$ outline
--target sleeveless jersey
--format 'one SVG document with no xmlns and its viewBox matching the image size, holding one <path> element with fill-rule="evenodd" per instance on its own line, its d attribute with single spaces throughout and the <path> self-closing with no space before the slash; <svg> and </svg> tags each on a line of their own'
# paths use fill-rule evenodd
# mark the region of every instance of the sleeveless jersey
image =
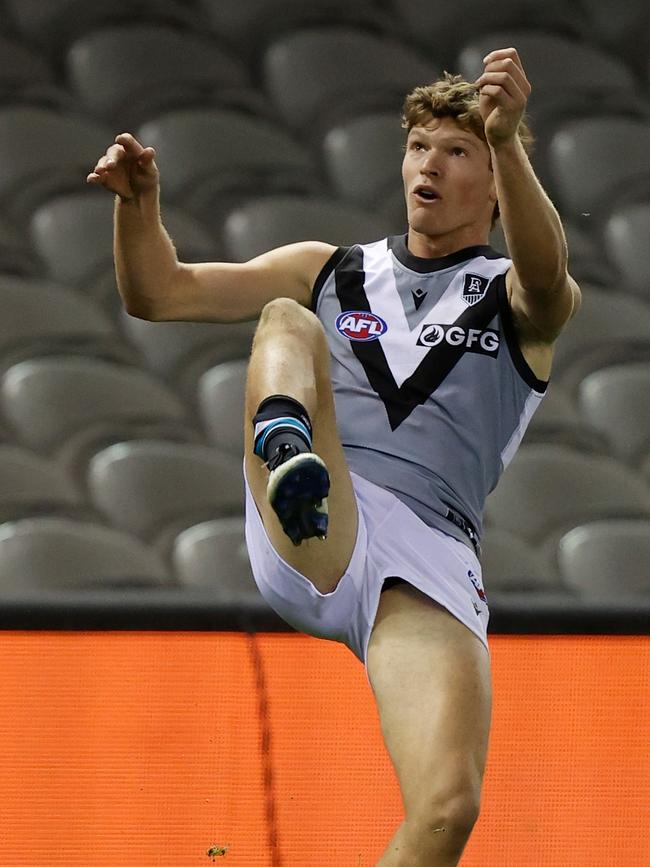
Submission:
<svg viewBox="0 0 650 867">
<path fill-rule="evenodd" d="M 467 536 L 446 517 L 451 508 L 470 521 L 480 536 L 484 501 L 517 449 L 528 424 L 548 385 L 535 377 L 520 351 L 507 296 L 505 275 L 512 262 L 488 246 L 472 246 L 441 258 L 413 257 L 406 245 L 406 236 L 394 236 L 372 243 L 338 248 L 320 272 L 313 289 L 312 307 L 325 329 L 331 353 L 331 376 L 339 434 L 350 470 L 393 493 L 426 522 L 469 545 Z"/>
</svg>

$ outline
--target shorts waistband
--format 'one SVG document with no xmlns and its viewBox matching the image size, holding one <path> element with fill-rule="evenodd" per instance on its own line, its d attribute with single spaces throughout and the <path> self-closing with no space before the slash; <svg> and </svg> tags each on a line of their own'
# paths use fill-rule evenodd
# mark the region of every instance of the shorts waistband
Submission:
<svg viewBox="0 0 650 867">
<path fill-rule="evenodd" d="M 448 507 L 445 517 L 461 530 L 469 539 L 473 546 L 477 556 L 480 560 L 481 550 L 479 535 L 471 522 L 460 513 Z"/>
</svg>

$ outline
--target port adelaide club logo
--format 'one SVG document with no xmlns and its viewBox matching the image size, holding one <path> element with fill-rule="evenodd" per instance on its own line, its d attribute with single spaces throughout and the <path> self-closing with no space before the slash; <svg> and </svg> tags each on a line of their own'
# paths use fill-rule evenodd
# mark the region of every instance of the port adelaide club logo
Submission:
<svg viewBox="0 0 650 867">
<path fill-rule="evenodd" d="M 486 277 L 469 273 L 466 273 L 464 277 L 464 284 L 462 297 L 465 302 L 470 305 L 475 304 L 483 298 L 490 282 Z"/>
<path fill-rule="evenodd" d="M 375 340 L 384 334 L 388 329 L 387 323 L 380 317 L 368 311 L 345 311 L 338 316 L 335 323 L 338 331 L 344 336 L 353 341 L 367 342 Z"/>
</svg>

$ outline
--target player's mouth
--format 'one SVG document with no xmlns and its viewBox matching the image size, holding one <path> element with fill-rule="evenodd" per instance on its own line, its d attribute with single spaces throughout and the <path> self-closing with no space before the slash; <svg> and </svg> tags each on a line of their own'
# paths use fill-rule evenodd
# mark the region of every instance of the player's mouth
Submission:
<svg viewBox="0 0 650 867">
<path fill-rule="evenodd" d="M 437 191 L 433 187 L 426 185 L 419 185 L 414 188 L 412 195 L 420 202 L 425 203 L 429 203 L 437 201 L 441 199 L 441 197 Z"/>
</svg>

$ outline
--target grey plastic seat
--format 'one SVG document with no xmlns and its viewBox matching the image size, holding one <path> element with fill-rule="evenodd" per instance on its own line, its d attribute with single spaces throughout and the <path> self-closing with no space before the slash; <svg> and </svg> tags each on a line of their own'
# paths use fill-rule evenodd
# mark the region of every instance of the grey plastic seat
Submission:
<svg viewBox="0 0 650 867">
<path fill-rule="evenodd" d="M 135 360 L 136 354 L 120 337 L 107 315 L 90 299 L 73 289 L 47 280 L 28 279 L 0 274 L 0 306 L 2 313 L 0 320 L 0 369 L 27 357 L 61 354 L 91 354 L 110 359 L 127 362 Z"/>
<path fill-rule="evenodd" d="M 387 221 L 372 213 L 333 199 L 288 197 L 269 197 L 261 200 L 252 200 L 229 214 L 224 223 L 223 238 L 226 253 L 232 260 L 242 262 L 274 248 L 299 241 L 318 240 L 337 246 L 373 241 L 385 236 L 388 228 Z"/>
<path fill-rule="evenodd" d="M 555 346 L 552 378 L 571 391 L 592 370 L 622 361 L 633 361 L 636 353 L 643 355 L 650 347 L 650 306 L 634 297 L 582 283 L 582 303 L 579 313 L 567 323 L 566 327 Z"/>
<path fill-rule="evenodd" d="M 245 4 L 238 0 L 200 0 L 200 5 L 214 32 L 235 46 L 238 51 L 254 61 L 266 44 L 285 32 L 314 27 L 347 24 L 359 25 L 367 29 L 391 31 L 395 29 L 395 18 L 371 0 L 311 0 L 307 3 L 296 0 L 246 0 Z"/>
<path fill-rule="evenodd" d="M 613 604 L 628 597 L 650 596 L 650 520 L 610 520 L 594 522 L 575 527 L 561 538 L 557 554 L 562 579 L 574 592 L 587 599 L 609 599 Z"/>
<path fill-rule="evenodd" d="M 64 114 L 37 107 L 21 106 L 0 109 L 0 163 L 4 167 L 0 177 L 0 207 L 13 219 L 26 223 L 32 212 L 46 199 L 63 192 L 83 189 L 86 175 L 114 138 L 114 132 L 75 114 Z"/>
<path fill-rule="evenodd" d="M 90 292 L 96 281 L 108 270 L 114 271 L 113 244 L 113 198 L 102 191 L 93 190 L 51 198 L 35 211 L 30 222 L 30 232 L 33 244 L 54 280 L 73 285 Z M 207 261 L 218 260 L 220 251 L 218 245 L 203 226 L 188 214 L 170 205 L 163 207 L 163 221 L 174 242 L 180 260 Z"/>
<path fill-rule="evenodd" d="M 170 526 L 187 527 L 203 519 L 242 513 L 244 509 L 244 492 L 241 462 L 206 446 L 149 440 L 115 443 L 95 454 L 88 464 L 87 483 L 90 496 L 96 507 L 116 528 L 133 533 L 150 542 L 165 533 Z"/>
<path fill-rule="evenodd" d="M 62 357 L 24 360 L 8 369 L 0 383 L 0 401 L 5 418 L 11 423 L 19 439 L 31 448 L 43 452 L 57 452 L 63 461 L 72 460 L 92 445 L 94 451 L 109 443 L 125 439 L 152 436 L 189 441 L 200 439 L 199 435 L 180 400 L 159 381 L 143 370 L 87 357 Z"/>
<path fill-rule="evenodd" d="M 220 228 L 223 216 L 247 197 L 286 192 L 316 195 L 324 188 L 313 156 L 280 127 L 263 120 L 232 111 L 212 109 L 189 109 L 167 113 L 149 121 L 139 128 L 135 135 L 144 145 L 155 147 L 157 164 L 165 181 L 161 191 L 163 199 L 188 210 L 211 228 Z"/>
<path fill-rule="evenodd" d="M 612 6 L 608 0 L 582 0 L 581 6 L 584 10 L 586 17 L 584 32 L 584 37 L 591 42 L 605 46 L 622 58 L 634 69 L 641 74 L 645 73 L 650 45 L 650 10 L 645 0 L 627 0 L 616 9 L 616 14 L 612 14 Z"/>
<path fill-rule="evenodd" d="M 154 24 L 132 24 L 98 29 L 80 36 L 68 49 L 66 60 L 68 79 L 73 90 L 89 115 L 109 120 L 125 129 L 132 128 L 146 119 L 177 107 L 186 108 L 193 104 L 207 104 L 236 99 L 236 91 L 247 91 L 252 96 L 251 85 L 246 67 L 216 40 L 194 33 Z"/>
<path fill-rule="evenodd" d="M 226 602 L 242 602 L 255 601 L 262 605 L 266 605 L 254 581 L 246 548 L 243 516 L 202 522 L 183 531 L 174 542 L 172 555 L 174 572 L 178 580 L 185 586 L 207 588 L 218 598 Z"/>
<path fill-rule="evenodd" d="M 238 457 L 243 456 L 244 446 L 244 435 L 243 431 L 245 402 L 245 389 L 248 360 L 221 363 L 206 371 L 198 381 L 197 396 L 199 411 L 209 441 L 221 450 Z"/>
<path fill-rule="evenodd" d="M 286 124 L 305 139 L 317 140 L 325 130 L 347 119 L 373 111 L 394 111 L 398 116 L 406 94 L 415 86 L 432 81 L 440 71 L 438 64 L 406 43 L 353 28 L 328 27 L 291 33 L 277 39 L 266 48 L 262 61 L 265 86 Z"/>
<path fill-rule="evenodd" d="M 626 289 L 637 294 L 650 303 L 650 196 L 647 201 L 629 204 L 616 209 L 609 215 L 604 228 L 604 239 L 608 256 L 622 277 Z"/>
<path fill-rule="evenodd" d="M 44 266 L 24 233 L 17 228 L 15 224 L 0 216 L 0 272 L 6 275 L 13 275 L 25 277 L 33 277 L 42 276 L 45 270 Z"/>
<path fill-rule="evenodd" d="M 0 595 L 13 597 L 40 590 L 142 587 L 151 587 L 174 584 L 174 580 L 158 553 L 130 535 L 97 524 L 56 517 L 24 518 L 0 525 Z"/>
<path fill-rule="evenodd" d="M 487 527 L 484 532 L 481 544 L 482 550 L 481 563 L 484 583 L 488 597 L 491 591 L 502 593 L 552 591 L 559 589 L 559 581 L 539 555 L 535 548 L 513 534 L 495 527 Z"/>
<path fill-rule="evenodd" d="M 81 2 L 77 0 L 25 0 L 5 0 L 4 5 L 16 31 L 27 41 L 38 45 L 58 59 L 63 52 L 65 46 L 78 35 L 92 30 L 97 27 L 109 25 L 121 21 L 133 22 L 138 21 L 155 22 L 189 28 L 200 28 L 204 23 L 196 9 L 189 8 L 183 0 L 138 0 L 137 6 L 132 0 L 95 0 L 91 3 Z"/>
<path fill-rule="evenodd" d="M 530 543 L 537 544 L 554 531 L 599 518 L 650 515 L 650 490 L 637 474 L 612 458 L 600 455 L 589 455 L 560 446 L 537 444 L 523 447 L 506 470 L 496 488 L 486 500 L 486 520 L 491 525 L 519 536 Z"/>
<path fill-rule="evenodd" d="M 21 447 L 3 443 L 0 447 L 0 522 L 46 513 L 71 514 L 86 513 L 90 511 L 81 492 L 61 466 L 55 462 Z"/>
<path fill-rule="evenodd" d="M 401 126 L 399 112 L 366 114 L 352 119 L 329 130 L 323 140 L 322 146 L 329 177 L 339 197 L 367 207 L 382 209 L 395 197 L 403 200 L 403 184 L 401 176 L 401 166 L 404 154 L 403 149 L 406 139 L 406 132 Z"/>
<path fill-rule="evenodd" d="M 500 30 L 525 28 L 534 33 L 551 32 L 581 37 L 585 16 L 578 4 L 568 4 L 562 0 L 550 0 L 544 3 L 524 3 L 519 0 L 500 0 L 495 4 L 488 5 L 480 0 L 457 0 L 452 4 L 432 3 L 427 0 L 400 0 L 393 4 L 394 10 L 404 21 L 411 38 L 425 49 L 435 51 L 437 56 L 441 56 L 450 71 L 461 71 L 456 64 L 452 65 L 459 51 L 467 41 L 477 39 L 486 33 Z M 491 42 L 489 50 L 507 43 Z"/>
<path fill-rule="evenodd" d="M 46 106 L 59 109 L 72 109 L 75 100 L 68 92 L 58 85 L 54 72 L 44 56 L 22 43 L 0 36 L 0 104 L 28 104 Z M 6 32 L 0 20 L 0 32 Z"/>
<path fill-rule="evenodd" d="M 551 138 L 547 156 L 549 168 L 558 205 L 565 215 L 578 220 L 582 214 L 587 214 L 591 222 L 605 221 L 614 198 L 650 190 L 650 165 L 647 158 L 650 147 L 650 121 L 645 122 L 636 119 L 616 116 L 601 116 L 570 121 L 561 125 Z"/>
<path fill-rule="evenodd" d="M 227 324 L 183 322 L 152 322 L 131 316 L 122 310 L 122 320 L 126 335 L 144 356 L 147 366 L 158 375 L 163 377 L 190 402 L 195 402 L 198 379 L 208 369 L 221 362 L 249 358 L 253 337 L 257 322 L 253 321 Z"/>
<path fill-rule="evenodd" d="M 584 418 L 607 437 L 614 455 L 623 461 L 634 462 L 650 447 L 650 362 L 645 364 L 623 364 L 592 372 L 581 382 L 579 389 L 579 404 Z"/>
<path fill-rule="evenodd" d="M 525 433 L 524 441 L 527 445 L 541 442 L 567 446 L 572 448 L 603 453 L 608 451 L 608 441 L 606 436 L 581 416 L 577 403 L 568 392 L 552 379 L 545 396 L 532 418 Z"/>
</svg>

